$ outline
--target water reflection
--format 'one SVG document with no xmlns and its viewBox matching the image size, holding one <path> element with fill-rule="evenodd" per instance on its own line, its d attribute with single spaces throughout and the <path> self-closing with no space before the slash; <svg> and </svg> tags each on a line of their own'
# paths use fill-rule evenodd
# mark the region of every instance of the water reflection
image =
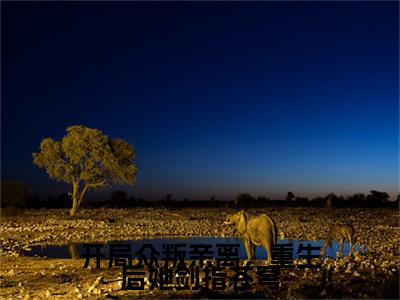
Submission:
<svg viewBox="0 0 400 300">
<path fill-rule="evenodd" d="M 78 244 L 76 243 L 70 243 L 68 246 L 70 257 L 70 258 L 75 259 L 79 259 L 80 257 L 78 248 Z"/>
</svg>

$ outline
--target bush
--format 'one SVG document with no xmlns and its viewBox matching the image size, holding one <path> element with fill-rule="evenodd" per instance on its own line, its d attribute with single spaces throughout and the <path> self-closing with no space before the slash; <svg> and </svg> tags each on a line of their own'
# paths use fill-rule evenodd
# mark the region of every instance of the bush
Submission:
<svg viewBox="0 0 400 300">
<path fill-rule="evenodd" d="M 26 198 L 28 197 L 29 191 L 28 187 L 22 182 L 14 181 L 1 181 L 1 208 L 3 208 L 2 212 L 5 214 L 16 214 L 17 210 L 23 207 L 25 203 Z"/>
</svg>

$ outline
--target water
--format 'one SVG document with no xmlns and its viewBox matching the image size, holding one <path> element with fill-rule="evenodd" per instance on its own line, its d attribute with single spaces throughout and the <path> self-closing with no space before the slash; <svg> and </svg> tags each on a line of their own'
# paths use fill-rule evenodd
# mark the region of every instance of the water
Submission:
<svg viewBox="0 0 400 300">
<path fill-rule="evenodd" d="M 206 237 L 193 237 L 191 238 L 160 238 L 136 240 L 118 241 L 110 241 L 105 244 L 101 252 L 105 254 L 105 258 L 108 258 L 110 243 L 119 243 L 117 244 L 127 243 L 131 245 L 132 253 L 136 253 L 143 245 L 150 244 L 160 253 L 159 260 L 162 256 L 163 244 L 185 244 L 187 247 L 181 247 L 180 250 L 186 250 L 186 259 L 189 259 L 189 251 L 193 249 L 189 246 L 197 244 L 204 244 L 213 246 L 209 249 L 214 252 L 213 258 L 217 257 L 217 249 L 216 244 L 239 244 L 238 254 L 240 259 L 247 259 L 245 248 L 243 244 L 242 239 L 238 238 Z M 84 243 L 70 243 L 72 244 L 57 246 L 53 245 L 41 246 L 34 246 L 31 251 L 24 253 L 25 255 L 32 256 L 36 256 L 52 258 L 78 258 L 86 251 L 82 244 Z M 282 244 L 293 243 L 293 258 L 299 258 L 299 255 L 306 255 L 306 250 L 301 253 L 297 253 L 300 243 L 305 245 L 310 244 L 314 247 L 322 247 L 324 240 L 278 240 L 278 244 Z M 339 243 L 334 241 L 332 247 L 327 247 L 325 255 L 335 259 L 336 254 L 339 250 Z M 266 259 L 266 250 L 261 246 L 256 247 L 256 259 Z M 347 255 L 349 251 L 350 247 L 349 243 L 344 243 L 343 255 Z M 360 245 L 354 245 L 354 250 L 363 251 L 360 247 Z M 312 254 L 319 254 L 319 250 L 313 250 Z M 144 253 L 147 255 L 149 250 L 147 249 Z"/>
</svg>

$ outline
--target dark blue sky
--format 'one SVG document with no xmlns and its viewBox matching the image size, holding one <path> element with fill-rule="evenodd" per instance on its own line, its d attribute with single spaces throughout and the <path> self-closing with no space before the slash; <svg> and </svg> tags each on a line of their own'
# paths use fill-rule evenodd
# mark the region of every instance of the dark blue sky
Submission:
<svg viewBox="0 0 400 300">
<path fill-rule="evenodd" d="M 124 189 L 134 195 L 156 199 L 170 192 L 177 198 L 207 199 L 214 194 L 220 199 L 226 199 L 240 192 L 283 198 L 289 189 L 297 195 L 311 197 L 328 193 L 347 194 L 375 189 L 386 191 L 393 197 L 398 192 L 399 76 L 398 2 L 310 2 L 306 3 L 280 2 L 208 3 L 204 2 L 156 3 L 132 2 L 2 3 L 2 178 L 25 181 L 36 194 L 60 193 L 67 190 L 69 186 L 49 180 L 44 170 L 33 167 L 31 155 L 44 137 L 62 138 L 67 126 L 77 124 L 98 128 L 111 137 L 121 137 L 136 146 L 139 171 L 135 187 Z"/>
</svg>

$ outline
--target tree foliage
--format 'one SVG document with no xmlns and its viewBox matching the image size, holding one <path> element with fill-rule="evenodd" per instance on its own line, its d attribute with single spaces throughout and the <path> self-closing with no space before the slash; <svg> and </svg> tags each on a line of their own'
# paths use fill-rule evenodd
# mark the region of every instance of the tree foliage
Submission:
<svg viewBox="0 0 400 300">
<path fill-rule="evenodd" d="M 14 181 L 3 180 L 1 183 L 1 208 L 7 207 L 18 208 L 24 206 L 26 198 L 28 197 L 29 191 L 28 187 L 22 182 L 18 181 Z"/>
<path fill-rule="evenodd" d="M 235 198 L 234 201 L 234 206 L 238 208 L 245 207 L 249 207 L 255 200 L 255 199 L 251 194 L 247 193 L 238 193 Z"/>
<path fill-rule="evenodd" d="M 77 125 L 67 127 L 67 135 L 64 136 L 61 141 L 56 141 L 51 138 L 47 138 L 42 140 L 39 153 L 33 153 L 33 160 L 34 164 L 41 168 L 44 168 L 49 176 L 54 179 L 72 184 L 72 195 L 73 205 L 70 212 L 72 217 L 80 205 L 86 192 L 91 189 L 97 189 L 105 187 L 113 183 L 126 184 L 133 184 L 137 173 L 137 168 L 134 163 L 135 153 L 133 146 L 121 139 L 109 139 L 107 135 L 103 134 L 100 130 Z"/>
<path fill-rule="evenodd" d="M 376 202 L 377 204 L 382 203 L 387 203 L 389 200 L 389 196 L 386 192 L 382 192 L 374 190 L 371 190 L 369 195 L 367 195 L 366 200 L 372 202 Z"/>
<path fill-rule="evenodd" d="M 111 195 L 111 205 L 115 207 L 126 207 L 128 203 L 128 195 L 127 193 L 123 191 L 117 190 L 118 191 L 114 191 Z"/>
</svg>

